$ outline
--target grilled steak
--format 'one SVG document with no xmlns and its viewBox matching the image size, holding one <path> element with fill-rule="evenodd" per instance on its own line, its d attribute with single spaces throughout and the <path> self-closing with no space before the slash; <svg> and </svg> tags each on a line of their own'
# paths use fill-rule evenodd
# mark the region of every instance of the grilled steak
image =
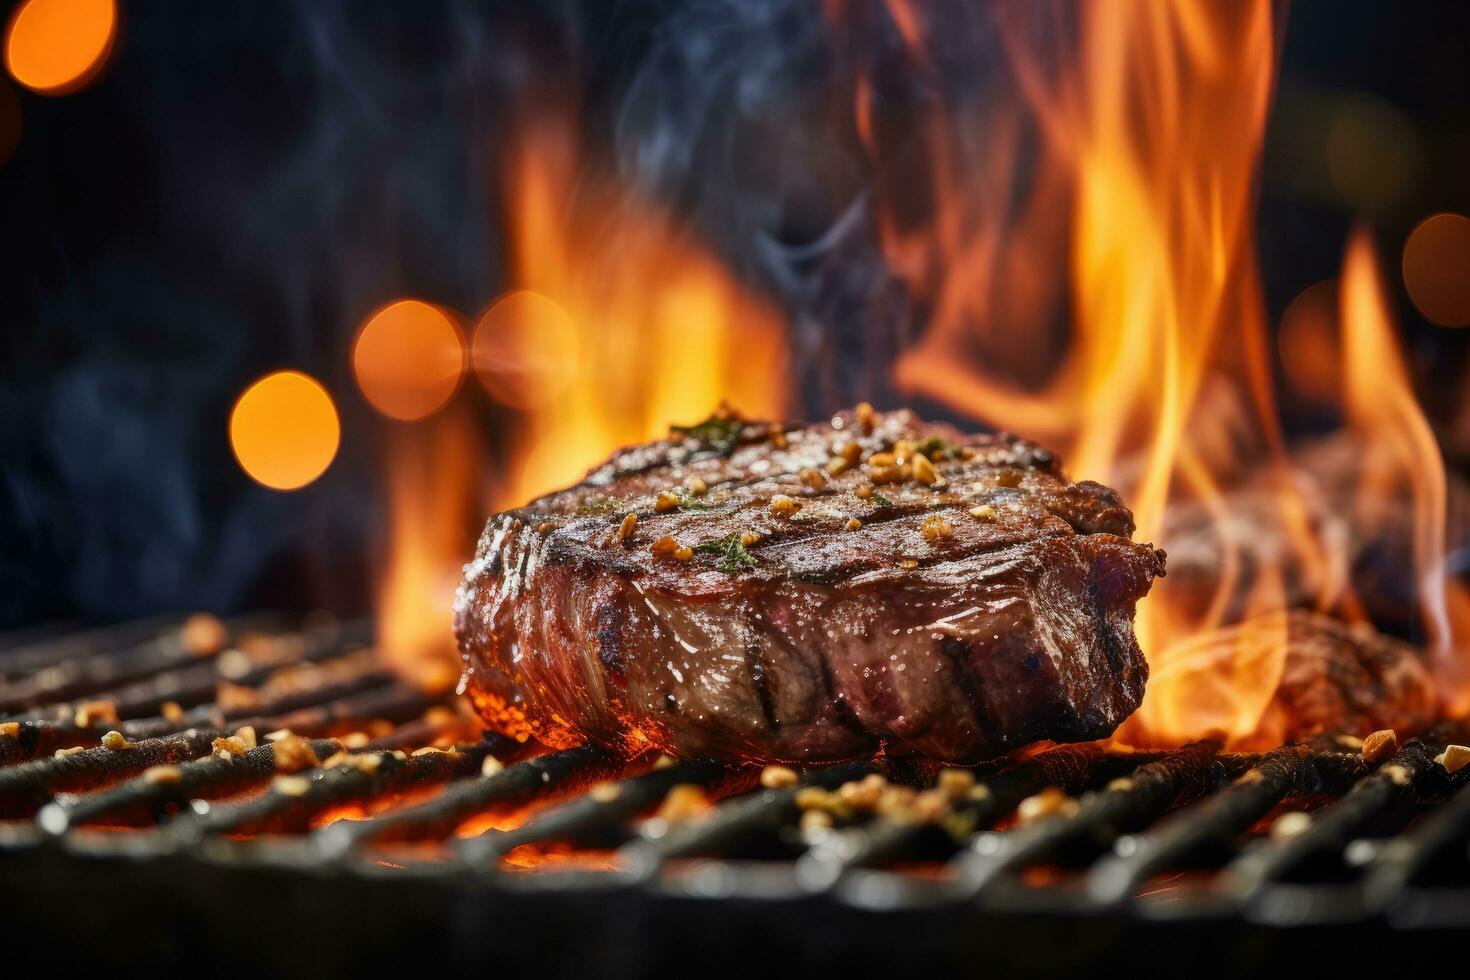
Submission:
<svg viewBox="0 0 1470 980">
<path fill-rule="evenodd" d="M 1192 730 L 1214 724 L 1226 729 L 1238 727 L 1247 699 L 1233 682 L 1243 676 L 1262 681 L 1258 718 L 1250 732 L 1232 739 L 1233 747 L 1261 749 L 1318 735 L 1363 735 L 1390 727 L 1404 736 L 1420 733 L 1435 722 L 1439 705 L 1433 680 L 1418 651 L 1407 643 L 1380 633 L 1367 624 L 1350 624 L 1306 609 L 1265 614 L 1215 631 L 1199 633 L 1188 642 L 1172 646 L 1156 665 L 1155 684 L 1184 698 L 1178 709 Z"/>
<path fill-rule="evenodd" d="M 971 435 L 900 412 L 879 414 L 864 406 L 807 428 L 749 422 L 727 413 L 615 455 L 581 483 L 490 519 L 456 601 L 456 631 L 466 663 L 465 684 L 486 722 L 498 732 L 559 748 L 589 741 L 629 754 L 651 750 L 769 761 L 831 760 L 883 751 L 961 761 L 984 759 L 1040 739 L 1085 740 L 1106 736 L 1140 704 L 1148 671 L 1130 623 L 1136 602 L 1163 571 L 1163 553 L 1130 541 L 1133 518 L 1114 491 L 1095 483 L 1069 483 L 1050 452 L 1005 436 Z"/>
</svg>

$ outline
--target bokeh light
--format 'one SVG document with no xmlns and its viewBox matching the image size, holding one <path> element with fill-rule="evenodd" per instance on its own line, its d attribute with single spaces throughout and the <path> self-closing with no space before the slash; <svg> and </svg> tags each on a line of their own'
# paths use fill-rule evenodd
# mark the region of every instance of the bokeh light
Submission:
<svg viewBox="0 0 1470 980">
<path fill-rule="evenodd" d="M 1290 388 L 1297 394 L 1327 403 L 1334 403 L 1340 398 L 1338 307 L 1338 283 L 1328 279 L 1308 287 L 1295 297 L 1283 313 L 1277 339 L 1283 370 Z"/>
<path fill-rule="evenodd" d="M 543 294 L 530 290 L 516 290 L 500 298 L 484 313 L 475 329 L 472 342 L 472 357 L 477 375 L 489 394 L 497 400 L 516 408 L 529 409 L 548 403 L 574 378 L 579 368 L 580 346 L 575 324 L 560 304 Z"/>
<path fill-rule="evenodd" d="M 1470 218 L 1454 213 L 1440 213 L 1427 218 L 1416 227 L 1406 241 L 1403 256 L 1403 276 L 1406 289 L 1417 308 L 1429 320 L 1442 326 L 1470 326 Z"/>
<path fill-rule="evenodd" d="M 230 418 L 230 441 L 236 457 L 245 472 L 262 485 L 279 490 L 295 490 L 312 482 L 324 472 L 335 457 L 340 439 L 340 425 L 332 397 L 318 381 L 297 371 L 280 371 L 263 377 L 248 388 L 236 402 Z"/>
<path fill-rule="evenodd" d="M 406 299 L 388 304 L 369 318 L 359 332 L 352 351 L 353 372 L 365 397 L 381 414 L 404 421 L 419 420 L 437 411 L 454 395 L 465 368 L 464 339 L 453 318 L 439 307 L 418 300 Z"/>
<path fill-rule="evenodd" d="M 18 7 L 10 20 L 5 39 L 5 59 L 8 70 L 19 83 L 38 93 L 55 95 L 73 92 L 91 82 L 100 72 L 112 48 L 116 32 L 117 13 L 115 0 L 27 0 Z"/>
</svg>

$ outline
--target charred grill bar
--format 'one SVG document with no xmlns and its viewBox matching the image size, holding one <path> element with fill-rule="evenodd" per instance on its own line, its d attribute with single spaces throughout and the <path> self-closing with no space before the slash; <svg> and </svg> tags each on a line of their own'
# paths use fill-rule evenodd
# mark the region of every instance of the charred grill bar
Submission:
<svg viewBox="0 0 1470 980">
<path fill-rule="evenodd" d="M 1334 953 L 1362 960 L 1390 948 L 1402 959 L 1433 955 L 1470 925 L 1470 767 L 1451 773 L 1435 757 L 1464 732 L 1445 728 L 1411 740 L 1378 766 L 1349 745 L 1323 741 L 1256 754 L 1224 752 L 1212 741 L 1156 753 L 1099 743 L 1060 747 L 965 772 L 885 758 L 795 772 L 647 757 L 630 765 L 588 746 L 515 760 L 525 747 L 485 738 L 452 701 L 402 687 L 350 629 L 320 625 L 303 632 L 252 633 L 255 623 L 233 624 L 212 638 L 197 622 L 190 652 L 180 624 L 134 627 L 0 651 L 9 713 L 0 723 L 0 932 L 12 937 L 6 963 L 51 963 L 62 949 L 119 961 L 146 952 L 158 963 L 228 962 L 233 968 L 290 972 L 420 963 L 429 948 L 451 966 L 522 965 L 554 974 L 571 968 L 582 942 L 597 944 L 612 976 L 674 966 L 715 929 L 735 966 L 774 955 L 818 966 L 978 962 L 1040 972 L 1130 963 L 1129 944 L 1223 943 L 1223 958 L 1190 965 L 1198 974 L 1253 965 L 1248 957 L 1320 944 L 1327 928 Z M 140 690 L 190 692 L 187 704 L 131 694 Z"/>
</svg>

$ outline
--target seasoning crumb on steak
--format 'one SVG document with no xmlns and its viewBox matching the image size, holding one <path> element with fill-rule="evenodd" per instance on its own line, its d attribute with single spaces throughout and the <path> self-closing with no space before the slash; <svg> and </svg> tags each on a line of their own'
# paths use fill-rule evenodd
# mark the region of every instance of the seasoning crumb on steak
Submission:
<svg viewBox="0 0 1470 980">
<path fill-rule="evenodd" d="M 862 407 L 811 427 L 750 422 L 727 410 L 665 439 L 622 450 L 576 485 L 490 519 L 456 600 L 456 631 L 466 663 L 465 684 L 485 722 L 498 733 L 559 748 L 590 742 L 630 755 L 657 749 L 676 756 L 711 755 L 768 762 L 833 760 L 885 752 L 965 762 L 991 757 L 1037 740 L 1075 741 L 1107 737 L 1140 703 L 1148 670 L 1131 629 L 1135 603 L 1164 572 L 1163 553 L 1131 541 L 1133 517 L 1113 490 L 1092 482 L 1069 483 L 1052 453 L 1009 436 L 967 435 L 904 411 L 881 413 Z"/>
</svg>

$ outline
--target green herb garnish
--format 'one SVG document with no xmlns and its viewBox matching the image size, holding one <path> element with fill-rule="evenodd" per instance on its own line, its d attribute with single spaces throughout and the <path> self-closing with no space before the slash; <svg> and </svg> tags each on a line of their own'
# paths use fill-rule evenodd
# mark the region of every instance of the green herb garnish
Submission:
<svg viewBox="0 0 1470 980">
<path fill-rule="evenodd" d="M 723 455 L 729 455 L 738 444 L 744 432 L 745 426 L 744 420 L 729 414 L 717 412 L 703 421 L 691 426 L 671 425 L 671 432 L 697 440 L 703 447 L 713 450 Z"/>
<path fill-rule="evenodd" d="M 680 486 L 673 491 L 679 498 L 677 508 L 681 511 L 697 511 L 713 509 L 716 505 L 706 499 L 696 495 L 686 487 Z"/>
<path fill-rule="evenodd" d="M 610 513 L 619 508 L 622 502 L 615 497 L 596 497 L 586 501 L 577 508 L 576 512 L 577 516 L 590 516 Z"/>
<path fill-rule="evenodd" d="M 878 507 L 883 508 L 892 507 L 892 501 L 887 497 L 880 493 L 874 493 L 871 498 Z"/>
<path fill-rule="evenodd" d="M 960 447 L 940 437 L 929 437 L 916 447 L 916 451 L 922 454 L 931 461 L 957 457 L 960 453 Z"/>
<path fill-rule="evenodd" d="M 756 567 L 757 561 L 746 549 L 741 540 L 741 534 L 736 533 L 717 540 L 704 542 L 693 549 L 696 553 L 713 554 L 717 556 L 715 564 L 720 570 L 733 574 Z"/>
</svg>

